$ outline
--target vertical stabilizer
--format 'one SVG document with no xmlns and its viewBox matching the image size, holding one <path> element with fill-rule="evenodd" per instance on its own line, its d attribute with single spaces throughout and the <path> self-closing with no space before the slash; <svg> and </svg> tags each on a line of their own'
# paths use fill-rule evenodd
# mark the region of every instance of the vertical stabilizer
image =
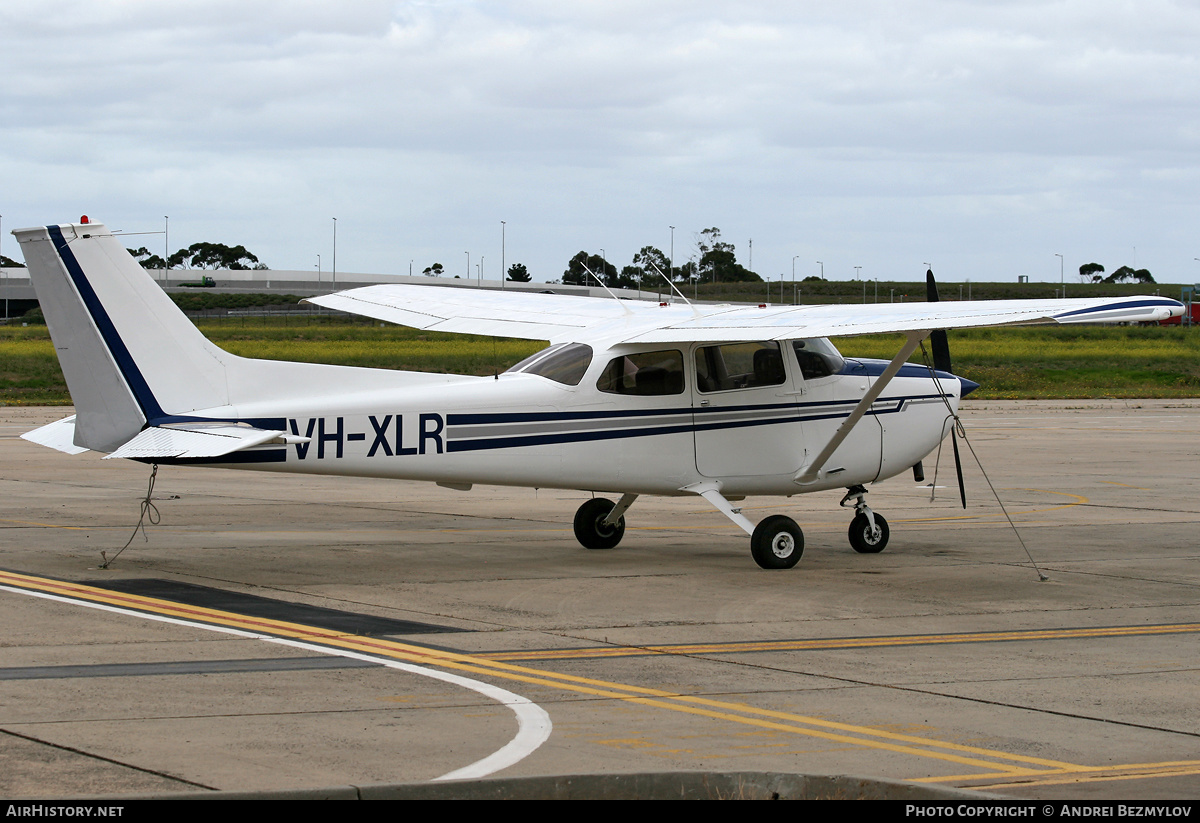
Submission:
<svg viewBox="0 0 1200 823">
<path fill-rule="evenodd" d="M 225 406 L 228 402 L 226 367 L 233 358 L 207 341 L 102 223 L 79 223 L 13 231 L 20 244 L 77 412 L 74 443 L 81 447 L 110 453 L 139 433 L 145 425 L 199 409 Z"/>
</svg>

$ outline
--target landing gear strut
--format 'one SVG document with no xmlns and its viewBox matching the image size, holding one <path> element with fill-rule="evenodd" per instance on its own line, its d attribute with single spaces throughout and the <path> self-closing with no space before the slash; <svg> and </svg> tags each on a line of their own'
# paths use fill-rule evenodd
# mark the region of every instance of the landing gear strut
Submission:
<svg viewBox="0 0 1200 823">
<path fill-rule="evenodd" d="M 849 541 L 853 549 L 859 553 L 879 553 L 885 548 L 889 540 L 890 532 L 887 522 L 881 515 L 875 513 L 865 502 L 866 489 L 861 484 L 848 488 L 846 495 L 841 500 L 839 505 L 845 507 L 848 501 L 854 500 L 855 515 L 849 528 Z"/>
</svg>

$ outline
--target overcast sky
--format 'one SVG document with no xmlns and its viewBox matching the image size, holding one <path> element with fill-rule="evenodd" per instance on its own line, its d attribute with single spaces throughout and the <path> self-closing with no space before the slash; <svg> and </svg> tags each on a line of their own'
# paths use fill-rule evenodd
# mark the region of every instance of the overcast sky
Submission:
<svg viewBox="0 0 1200 823">
<path fill-rule="evenodd" d="M 507 263 L 524 262 L 537 279 L 556 279 L 581 248 L 622 266 L 645 244 L 673 251 L 678 265 L 694 254 L 697 232 L 712 225 L 764 277 L 825 275 L 834 278 L 918 279 L 929 262 L 943 281 L 1031 279 L 1058 282 L 1062 253 L 1069 283 L 1081 263 L 1148 268 L 1162 282 L 1200 282 L 1197 193 L 1200 189 L 1200 3 L 1175 0 L 1028 2 L 852 0 L 830 3 L 587 0 L 488 2 L 161 0 L 5 0 L 0 5 L 0 203 L 4 233 L 0 253 L 19 258 L 12 228 L 76 220 L 83 213 L 126 232 L 161 231 L 169 214 L 171 250 L 202 240 L 244 245 L 274 269 L 330 269 L 337 217 L 337 268 L 344 272 L 408 273 L 438 262 L 462 276 L 483 257 L 485 277 L 499 278 L 504 230 Z M 161 254 L 162 234 L 128 239 Z"/>
</svg>

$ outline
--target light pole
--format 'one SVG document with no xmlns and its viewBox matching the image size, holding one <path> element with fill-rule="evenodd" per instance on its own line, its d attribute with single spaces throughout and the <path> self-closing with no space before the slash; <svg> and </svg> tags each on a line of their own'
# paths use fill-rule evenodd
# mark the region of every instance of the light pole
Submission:
<svg viewBox="0 0 1200 823">
<path fill-rule="evenodd" d="M 820 270 L 821 274 L 820 275 L 822 280 L 824 280 L 823 266 L 823 262 L 821 261 L 816 261 L 818 265 L 820 265 L 821 269 Z"/>
<path fill-rule="evenodd" d="M 856 279 L 862 280 L 861 279 L 861 270 L 862 266 L 854 266 L 854 268 L 856 272 Z"/>
<path fill-rule="evenodd" d="M 322 268 L 321 261 L 321 255 L 317 253 L 318 263 L 317 265 L 318 269 L 318 288 L 322 280 L 321 279 Z"/>
<path fill-rule="evenodd" d="M 337 231 L 337 218 L 333 216 L 333 249 L 332 272 L 331 278 L 332 282 L 332 287 L 336 292 L 336 253 Z"/>
<path fill-rule="evenodd" d="M 166 273 L 169 266 L 169 217 L 164 215 L 164 247 L 163 272 L 164 286 L 167 277 Z"/>
<path fill-rule="evenodd" d="M 505 282 L 507 274 L 506 269 L 506 221 L 501 221 L 502 229 L 502 256 L 501 281 L 502 289 L 505 288 Z"/>
<path fill-rule="evenodd" d="M 795 265 L 799 255 L 795 255 L 792 260 L 792 279 L 794 283 L 796 279 L 795 270 Z"/>
<path fill-rule="evenodd" d="M 477 266 L 477 270 L 479 277 L 479 285 L 482 286 L 482 277 L 484 269 L 484 264 L 485 256 L 481 255 L 479 264 Z"/>
<path fill-rule="evenodd" d="M 465 251 L 467 258 L 467 266 L 466 270 L 468 285 L 469 283 L 470 261 L 470 255 L 469 251 Z"/>
<path fill-rule="evenodd" d="M 1060 278 L 1062 297 L 1065 298 L 1065 267 L 1063 255 L 1055 252 L 1055 256 L 1060 257 Z"/>
<path fill-rule="evenodd" d="M 673 280 L 673 239 L 675 227 L 673 226 L 669 226 L 670 232 L 670 247 L 669 270 L 669 279 Z"/>
</svg>

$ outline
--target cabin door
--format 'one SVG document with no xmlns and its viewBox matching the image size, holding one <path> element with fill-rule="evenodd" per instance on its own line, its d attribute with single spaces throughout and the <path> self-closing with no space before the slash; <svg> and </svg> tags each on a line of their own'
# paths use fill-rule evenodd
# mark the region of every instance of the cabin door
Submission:
<svg viewBox="0 0 1200 823">
<path fill-rule="evenodd" d="M 692 399 L 697 470 L 706 477 L 794 475 L 804 462 L 805 454 L 803 425 L 798 414 L 798 392 L 793 380 L 794 362 L 788 363 L 781 345 L 771 341 L 695 346 L 692 355 L 696 378 L 693 382 Z"/>
</svg>

